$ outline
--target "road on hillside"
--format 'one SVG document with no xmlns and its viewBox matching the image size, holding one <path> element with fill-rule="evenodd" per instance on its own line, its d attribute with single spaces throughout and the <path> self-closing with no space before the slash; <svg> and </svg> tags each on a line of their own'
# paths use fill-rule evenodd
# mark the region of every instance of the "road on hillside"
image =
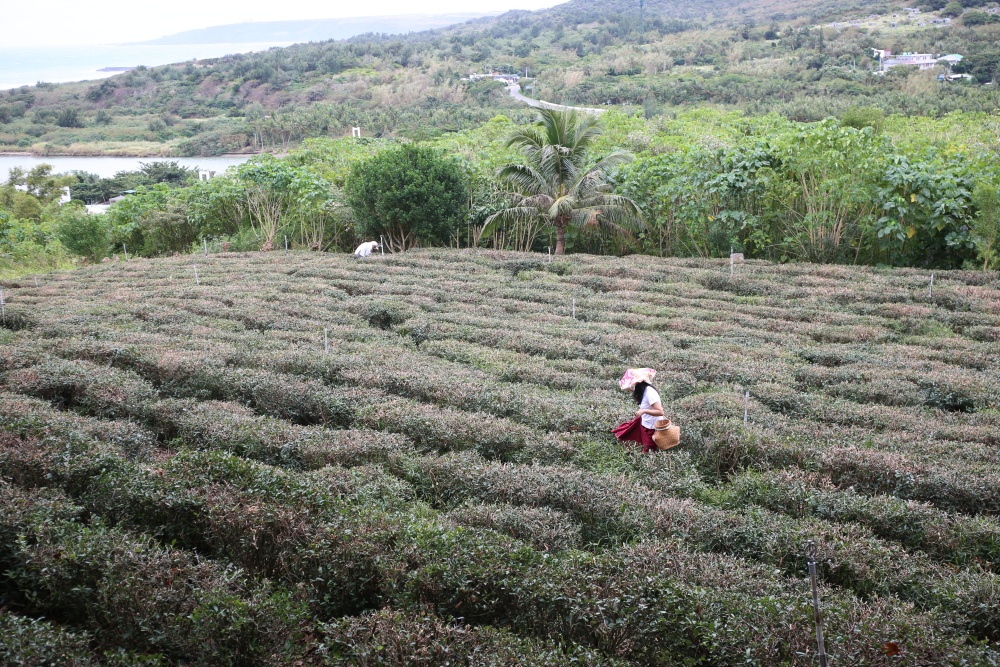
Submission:
<svg viewBox="0 0 1000 667">
<path fill-rule="evenodd" d="M 574 111 L 597 115 L 603 114 L 606 110 L 602 109 L 568 106 L 529 98 L 521 94 L 520 84 L 514 83 L 508 86 L 508 90 L 512 98 L 534 108 L 558 110 L 563 111 Z"/>
</svg>

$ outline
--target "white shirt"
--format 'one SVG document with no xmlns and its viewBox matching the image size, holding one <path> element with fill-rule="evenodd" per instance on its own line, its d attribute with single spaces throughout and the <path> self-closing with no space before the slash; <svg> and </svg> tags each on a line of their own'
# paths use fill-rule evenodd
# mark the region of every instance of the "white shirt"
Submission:
<svg viewBox="0 0 1000 667">
<path fill-rule="evenodd" d="M 367 257 L 371 255 L 373 250 L 379 245 L 378 242 L 369 242 L 363 243 L 357 247 L 358 248 L 354 251 L 354 255 L 360 257 Z"/>
<path fill-rule="evenodd" d="M 640 409 L 652 409 L 653 404 L 661 401 L 660 394 L 652 387 L 648 385 L 645 389 L 642 400 L 640 403 Z M 642 414 L 642 425 L 647 428 L 654 429 L 657 421 L 664 417 L 658 416 L 654 416 L 647 414 Z"/>
</svg>

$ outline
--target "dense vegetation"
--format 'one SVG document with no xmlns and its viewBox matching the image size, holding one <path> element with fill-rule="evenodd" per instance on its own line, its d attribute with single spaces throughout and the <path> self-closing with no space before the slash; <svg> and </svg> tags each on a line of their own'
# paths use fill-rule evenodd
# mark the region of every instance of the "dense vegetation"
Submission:
<svg viewBox="0 0 1000 667">
<path fill-rule="evenodd" d="M 195 183 L 195 173 L 172 162 L 145 163 L 139 171 L 122 171 L 111 178 L 80 172 L 69 174 L 54 174 L 51 165 L 40 165 L 30 170 L 13 169 L 0 187 L 0 276 L 67 268 L 82 261 L 100 261 L 108 252 L 112 237 L 116 248 L 131 238 L 127 230 L 122 229 L 112 236 L 104 216 L 87 216 L 83 204 L 100 203 L 140 189 L 147 198 L 153 192 L 164 193 Z M 126 224 L 147 229 L 147 236 L 167 235 L 167 243 L 150 243 L 143 249 L 150 255 L 177 247 L 176 232 L 188 225 L 175 218 L 171 226 L 157 225 L 151 230 L 149 220 L 132 219 Z M 62 205 L 61 199 L 68 187 L 72 198 L 69 205 Z"/>
<path fill-rule="evenodd" d="M 121 262 L 5 284 L 6 312 L 0 335 L 0 657 L 5 664 L 143 665 L 811 665 L 816 661 L 803 550 L 808 539 L 819 545 L 822 602 L 833 665 L 995 665 L 1000 628 L 996 566 L 1000 559 L 1000 393 L 1000 280 L 981 272 L 938 272 L 931 292 L 930 272 L 741 262 L 730 278 L 728 261 L 574 256 L 549 263 L 536 255 L 480 250 L 419 250 L 361 261 L 324 253 L 229 253 Z M 669 413 L 681 425 L 684 445 L 667 455 L 625 451 L 607 432 L 636 409 L 615 382 L 625 366 L 653 366 Z"/>
<path fill-rule="evenodd" d="M 887 113 L 938 117 L 952 111 L 987 111 L 997 108 L 999 96 L 993 83 L 1000 65 L 997 30 L 983 0 L 953 3 L 925 0 L 923 15 L 908 17 L 901 2 L 832 0 L 678 2 L 674 0 L 650 0 L 640 27 L 637 2 L 573 1 L 542 12 L 514 12 L 445 29 L 400 37 L 374 35 L 133 71 L 95 83 L 35 86 L 7 91 L 0 94 L 0 149 L 55 153 L 112 153 L 146 155 L 202 155 L 233 151 L 283 150 L 307 137 L 342 136 L 358 125 L 369 135 L 423 138 L 476 126 L 501 112 L 521 122 L 528 116 L 496 81 L 463 81 L 470 72 L 490 70 L 531 74 L 525 84 L 533 96 L 552 101 L 588 105 L 613 105 L 651 117 L 696 105 L 713 105 L 759 115 L 773 111 L 803 122 L 841 115 L 856 105 L 874 106 Z M 940 69 L 925 72 L 903 69 L 879 77 L 872 48 L 966 55 L 956 70 L 973 74 L 975 82 L 943 83 L 937 80 Z M 932 23 L 954 16 L 950 25 Z"/>
<path fill-rule="evenodd" d="M 154 164 L 107 179 L 40 168 L 10 173 L 0 197 L 0 665 L 636 666 L 813 665 L 816 657 L 804 547 L 816 542 L 828 647 L 834 664 L 994 666 L 1000 661 L 1000 277 L 1000 183 L 994 77 L 1000 57 L 988 4 L 925 1 L 925 10 L 957 18 L 949 27 L 887 26 L 895 4 L 650 0 L 641 33 L 633 2 L 576 0 L 543 13 L 519 12 L 405 39 L 374 36 L 129 73 L 100 83 L 7 91 L 0 98 L 0 145 L 35 149 L 200 152 L 280 148 L 203 182 L 175 164 Z M 615 382 L 625 367 L 654 366 L 667 412 L 682 428 L 682 448 L 650 456 L 621 446 L 608 432 L 636 409 Z M 461 82 L 469 68 L 532 69 L 534 95 L 573 102 L 622 104 L 597 119 L 549 113 L 535 127 L 495 81 Z M 870 46 L 966 53 L 970 84 L 940 84 L 932 71 L 871 75 Z M 815 23 L 871 13 L 882 28 L 817 29 Z M 356 261 L 341 252 L 382 235 L 390 252 Z M 82 205 L 124 194 L 104 215 L 87 215 Z M 356 124 L 377 137 L 334 138 Z"/>
<path fill-rule="evenodd" d="M 327 251 L 351 251 L 359 241 L 384 237 L 394 251 L 413 246 L 485 247 L 538 252 L 642 253 L 670 257 L 727 257 L 731 251 L 776 262 L 803 261 L 938 268 L 997 268 L 1000 255 L 1000 181 L 995 144 L 971 130 L 998 125 L 993 115 L 956 113 L 939 120 L 884 116 L 876 109 L 860 107 L 841 120 L 801 123 L 774 114 L 753 119 L 736 112 L 695 111 L 650 120 L 611 112 L 598 122 L 550 113 L 545 126 L 524 127 L 500 116 L 476 129 L 417 144 L 393 139 L 313 139 L 281 160 L 268 154 L 248 161 L 220 178 L 198 182 L 174 165 L 154 165 L 104 181 L 81 173 L 61 178 L 42 168 L 0 186 L 0 260 L 7 275 L 24 275 L 80 260 L 97 261 L 114 256 L 281 249 L 285 246 Z M 101 216 L 86 216 L 76 203 L 60 207 L 52 201 L 62 185 L 73 181 L 74 197 L 129 187 L 136 190 Z"/>
</svg>

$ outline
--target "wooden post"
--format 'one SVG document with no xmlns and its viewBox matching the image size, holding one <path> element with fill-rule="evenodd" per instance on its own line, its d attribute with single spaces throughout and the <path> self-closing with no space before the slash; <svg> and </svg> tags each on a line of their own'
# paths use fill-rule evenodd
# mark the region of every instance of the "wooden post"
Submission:
<svg viewBox="0 0 1000 667">
<path fill-rule="evenodd" d="M 2 321 L 5 325 L 6 323 L 5 302 L 3 290 L 4 289 L 0 288 L 0 317 L 2 317 Z"/>
<path fill-rule="evenodd" d="M 123 243 L 123 248 L 125 260 L 126 262 L 128 261 L 128 257 L 126 244 Z"/>
<path fill-rule="evenodd" d="M 573 319 L 576 319 L 576 301 L 574 297 L 573 301 L 572 312 Z"/>
<path fill-rule="evenodd" d="M 284 236 L 285 254 L 288 255 L 289 249 L 288 239 L 287 235 Z"/>
<path fill-rule="evenodd" d="M 551 263 L 552 259 L 551 249 L 551 245 L 547 247 L 548 255 L 548 262 Z"/>
<path fill-rule="evenodd" d="M 732 249 L 731 248 L 730 259 L 730 277 L 731 279 L 734 275 L 734 257 Z"/>
<path fill-rule="evenodd" d="M 384 236 L 380 234 L 380 241 L 379 245 L 380 249 L 380 253 L 384 258 Z"/>
<path fill-rule="evenodd" d="M 196 284 L 200 286 L 200 281 L 199 276 L 196 265 L 193 265 L 194 271 L 194 275 L 196 280 Z"/>
<path fill-rule="evenodd" d="M 36 288 L 40 285 L 38 285 L 38 280 L 37 276 L 34 276 L 34 285 Z"/>
<path fill-rule="evenodd" d="M 328 328 L 324 328 L 324 354 L 328 354 L 329 352 Z"/>
<path fill-rule="evenodd" d="M 931 297 L 933 296 L 934 276 L 934 272 L 932 272 L 931 278 L 930 280 L 928 296 Z"/>
<path fill-rule="evenodd" d="M 745 394 L 745 399 L 744 422 L 744 427 L 747 427 L 748 423 L 748 416 L 749 398 L 750 392 L 747 390 Z"/>
<path fill-rule="evenodd" d="M 204 243 L 204 254 L 206 257 L 208 256 L 207 239 L 203 239 Z"/>
</svg>

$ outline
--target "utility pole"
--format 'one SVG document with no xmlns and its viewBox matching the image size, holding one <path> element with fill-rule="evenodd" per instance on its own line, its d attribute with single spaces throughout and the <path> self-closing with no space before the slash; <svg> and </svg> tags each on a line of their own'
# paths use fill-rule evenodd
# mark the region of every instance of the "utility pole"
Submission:
<svg viewBox="0 0 1000 667">
<path fill-rule="evenodd" d="M 640 25 L 639 29 L 640 35 L 640 43 L 642 43 L 644 32 L 644 0 L 640 0 L 639 4 L 640 10 Z"/>
</svg>

